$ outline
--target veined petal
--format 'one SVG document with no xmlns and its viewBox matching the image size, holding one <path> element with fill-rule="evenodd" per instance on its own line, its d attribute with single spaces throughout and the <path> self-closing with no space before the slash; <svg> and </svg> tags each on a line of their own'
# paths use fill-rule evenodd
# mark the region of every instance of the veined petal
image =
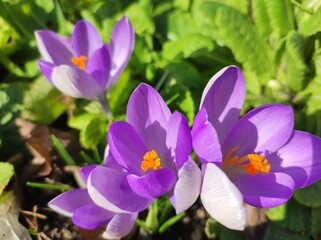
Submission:
<svg viewBox="0 0 321 240">
<path fill-rule="evenodd" d="M 141 165 L 144 156 L 148 151 L 153 149 L 148 149 L 134 128 L 127 122 L 118 121 L 111 124 L 109 128 L 108 136 L 108 140 L 110 151 L 115 159 L 118 163 L 120 165 L 126 169 L 131 173 L 138 175 L 141 175 L 145 172 L 141 169 Z"/>
<path fill-rule="evenodd" d="M 239 116 L 245 97 L 245 83 L 243 75 L 240 69 L 234 66 L 230 66 L 225 68 L 224 68 L 212 77 L 205 88 L 203 92 L 201 101 L 200 108 L 205 108 L 207 112 L 208 116 L 208 121 L 213 125 L 217 132 L 218 137 L 221 144 L 222 144 L 226 136 L 231 129 L 238 120 Z"/>
<path fill-rule="evenodd" d="M 113 67 L 111 73 L 111 77 L 109 85 L 113 85 L 118 78 L 122 71 L 123 71 L 129 60 L 134 48 L 135 36 L 134 31 L 127 17 L 125 16 L 115 26 L 111 36 L 109 48 L 110 47 L 113 63 Z"/>
<path fill-rule="evenodd" d="M 201 181 L 201 172 L 199 168 L 193 159 L 189 158 L 189 160 L 179 169 L 178 174 L 178 179 L 175 186 L 174 190 L 171 196 L 170 195 L 170 200 L 172 204 L 176 210 L 176 215 L 188 209 L 197 199 L 200 193 Z"/>
<path fill-rule="evenodd" d="M 41 71 L 44 76 L 48 79 L 51 84 L 53 84 L 51 78 L 53 77 L 51 77 L 53 69 L 56 65 L 50 62 L 45 61 L 41 60 L 38 60 L 38 64 Z"/>
<path fill-rule="evenodd" d="M 89 22 L 85 20 L 84 20 L 77 22 L 77 23 L 72 34 L 72 44 L 74 49 L 77 56 L 78 57 L 82 56 L 86 56 L 87 58 L 91 58 L 92 55 L 95 51 L 103 46 L 103 43 L 101 38 L 95 27 Z"/>
<path fill-rule="evenodd" d="M 181 113 L 174 112 L 169 121 L 167 132 L 166 140 L 166 144 L 171 152 L 171 156 L 174 160 L 178 169 L 180 169 L 188 159 L 190 154 L 192 150 L 192 142 L 190 130 L 187 120 Z"/>
<path fill-rule="evenodd" d="M 103 235 L 103 238 L 108 239 L 119 239 L 125 236 L 130 233 L 130 232 L 134 226 L 137 218 L 138 213 L 130 213 L 128 214 L 116 214 L 115 216 L 109 223 L 106 230 Z"/>
<path fill-rule="evenodd" d="M 305 187 L 317 181 L 321 178 L 321 139 L 318 137 L 313 135 L 306 132 L 298 131 L 294 131 L 289 141 L 282 147 L 276 152 L 271 155 L 267 156 L 267 158 L 271 166 L 271 171 L 276 172 L 283 172 L 291 176 L 295 182 L 295 189 Z"/>
<path fill-rule="evenodd" d="M 35 31 L 35 36 L 38 48 L 41 54 L 47 62 L 52 62 L 57 65 L 63 65 L 61 64 L 71 65 L 70 59 L 74 56 L 73 50 L 69 44 L 67 39 L 62 37 L 51 31 L 45 30 L 41 30 L 39 31 Z"/>
<path fill-rule="evenodd" d="M 60 65 L 62 66 L 55 67 L 52 72 L 52 82 L 59 90 L 72 97 L 77 98 L 84 98 L 94 100 L 99 98 L 104 92 L 104 91 L 89 74 L 82 70 L 78 68 L 65 65 Z"/>
<path fill-rule="evenodd" d="M 283 204 L 289 200 L 293 193 L 294 186 L 295 184 L 293 179 L 287 174 L 278 172 L 279 173 L 270 173 L 265 175 L 259 174 L 254 176 L 246 174 L 239 176 L 232 180 L 241 192 L 244 198 L 244 202 L 250 205 L 257 207 L 266 208 L 270 208 L 278 206 Z"/>
<path fill-rule="evenodd" d="M 66 192 L 59 195 L 48 203 L 48 206 L 60 214 L 69 217 L 71 217 L 75 211 L 79 208 L 93 203 L 93 202 L 89 196 L 87 189 L 82 189 L 78 188 L 80 189 L 74 189 Z M 77 201 L 74 200 L 77 199 Z"/>
<path fill-rule="evenodd" d="M 141 177 L 133 174 L 127 175 L 128 184 L 135 193 L 140 196 L 146 198 L 151 199 L 155 199 L 161 196 L 170 191 L 176 181 L 176 177 L 174 173 L 171 169 L 167 168 L 161 168 L 163 169 L 153 170 L 147 174 Z"/>
<path fill-rule="evenodd" d="M 236 187 L 229 179 L 224 172 L 213 163 L 202 164 L 203 179 L 202 188 L 200 197 L 204 207 L 209 214 L 216 220 L 225 226 L 231 229 L 238 230 L 243 230 L 245 226 L 246 220 L 246 213 L 245 208 L 243 205 L 243 200 L 242 195 Z"/>
<path fill-rule="evenodd" d="M 113 169 L 105 167 L 96 167 L 91 173 L 88 180 L 87 184 L 88 192 L 93 201 L 99 206 L 113 212 L 118 213 L 139 212 L 147 208 L 151 204 L 153 200 L 148 199 L 140 196 L 133 192 L 129 185 L 127 181 L 127 174 L 118 170 Z"/>
<path fill-rule="evenodd" d="M 127 107 L 127 117 L 128 121 L 137 131 L 149 149 L 154 149 L 158 154 L 161 159 L 165 159 L 166 155 L 166 131 L 168 123 L 171 113 L 168 107 L 162 98 L 156 90 L 150 86 L 142 83 L 135 89 L 130 98 Z"/>
<path fill-rule="evenodd" d="M 79 208 L 75 211 L 72 217 L 72 222 L 79 227 L 83 228 L 84 229 L 95 229 L 104 225 L 108 223 L 115 215 L 115 213 L 106 210 L 92 203 Z M 74 199 L 74 201 L 78 201 L 78 199 Z"/>
<path fill-rule="evenodd" d="M 232 148 L 239 147 L 234 153 L 240 157 L 253 153 L 259 153 L 265 155 L 265 156 L 277 150 L 287 142 L 293 132 L 294 119 L 292 107 L 278 104 L 273 104 L 271 105 L 265 105 L 257 108 L 251 111 L 238 121 L 227 137 L 222 148 L 224 154 L 227 154 Z"/>
<path fill-rule="evenodd" d="M 88 62 L 86 70 L 89 73 L 102 89 L 107 90 L 107 85 L 109 78 L 109 74 L 111 67 L 111 60 L 109 52 L 107 45 L 103 45 L 103 46 L 95 51 L 92 55 Z"/>
<path fill-rule="evenodd" d="M 200 161 L 203 163 L 212 162 L 220 163 L 222 160 L 222 155 L 221 148 L 217 134 L 212 124 L 208 122 L 207 117 L 206 109 L 202 108 L 195 117 L 192 130 L 193 148 Z"/>
</svg>

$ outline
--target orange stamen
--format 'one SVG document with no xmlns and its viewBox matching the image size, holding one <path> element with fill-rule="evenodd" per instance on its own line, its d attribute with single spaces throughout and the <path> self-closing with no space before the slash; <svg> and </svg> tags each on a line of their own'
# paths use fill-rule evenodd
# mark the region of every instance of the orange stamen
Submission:
<svg viewBox="0 0 321 240">
<path fill-rule="evenodd" d="M 225 156 L 223 160 L 222 167 L 224 168 L 231 167 L 235 167 L 243 169 L 249 174 L 253 176 L 259 173 L 260 172 L 265 175 L 269 172 L 270 168 L 270 163 L 269 165 L 267 158 L 266 160 L 264 156 L 257 154 L 247 154 L 247 155 L 240 158 L 237 156 L 231 157 L 233 154 L 238 148 L 236 147 L 232 149 L 225 155 Z"/>
<path fill-rule="evenodd" d="M 73 64 L 83 70 L 85 70 L 85 66 L 87 59 L 87 57 L 82 55 L 83 56 L 78 57 L 80 58 L 76 57 L 72 57 L 70 60 Z"/>
<path fill-rule="evenodd" d="M 157 154 L 155 150 L 151 150 L 144 154 L 143 160 L 141 164 L 141 169 L 145 172 L 150 169 L 155 170 L 162 168 L 161 163 L 161 161 Z"/>
</svg>

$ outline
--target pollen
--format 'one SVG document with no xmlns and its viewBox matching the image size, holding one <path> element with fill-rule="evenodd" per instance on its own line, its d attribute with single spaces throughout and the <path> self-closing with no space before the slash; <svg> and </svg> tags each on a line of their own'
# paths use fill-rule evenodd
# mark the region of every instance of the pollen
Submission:
<svg viewBox="0 0 321 240">
<path fill-rule="evenodd" d="M 161 164 L 161 160 L 158 156 L 155 150 L 151 150 L 151 151 L 146 152 L 143 158 L 143 160 L 141 164 L 141 169 L 145 172 L 150 169 L 155 170 L 162 168 Z"/>
<path fill-rule="evenodd" d="M 239 148 L 235 147 L 227 153 L 223 160 L 222 167 L 225 168 L 235 167 L 239 169 L 244 169 L 246 173 L 251 175 L 253 176 L 259 173 L 259 172 L 263 174 L 263 175 L 267 174 L 270 170 L 270 165 L 268 161 L 264 156 L 257 154 L 248 154 L 240 158 L 238 156 L 230 157 L 234 154 L 233 153 Z"/>
<path fill-rule="evenodd" d="M 87 57 L 82 55 L 83 56 L 78 57 L 80 58 L 76 57 L 72 57 L 70 60 L 73 64 L 83 70 L 85 70 L 86 60 L 87 62 Z"/>
</svg>

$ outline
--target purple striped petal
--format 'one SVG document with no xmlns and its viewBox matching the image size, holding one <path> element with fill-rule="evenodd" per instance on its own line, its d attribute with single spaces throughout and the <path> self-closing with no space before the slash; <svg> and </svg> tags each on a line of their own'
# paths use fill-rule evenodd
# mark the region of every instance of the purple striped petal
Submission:
<svg viewBox="0 0 321 240">
<path fill-rule="evenodd" d="M 292 108 L 284 105 L 272 104 L 274 105 L 266 105 L 255 109 L 251 111 L 238 121 L 227 137 L 222 148 L 224 155 L 228 153 L 233 147 L 238 147 L 238 150 L 234 153 L 240 157 L 252 153 L 259 153 L 265 155 L 265 156 L 277 150 L 286 143 L 291 135 L 293 130 L 294 118 Z"/>
<path fill-rule="evenodd" d="M 201 163 L 213 162 L 220 163 L 222 159 L 221 147 L 219 141 L 216 131 L 212 125 L 207 121 L 208 117 L 205 108 L 202 108 L 195 117 L 192 130 L 193 148 Z"/>
<path fill-rule="evenodd" d="M 127 117 L 128 121 L 137 131 L 145 143 L 148 149 L 156 151 L 161 159 L 165 159 L 167 147 L 166 146 L 166 131 L 169 119 L 170 119 L 171 113 L 168 107 L 162 98 L 156 90 L 150 86 L 146 84 L 140 84 L 134 91 L 131 96 L 128 103 L 127 108 Z"/>
<path fill-rule="evenodd" d="M 267 158 L 271 166 L 271 170 L 274 172 L 283 172 L 289 175 L 294 179 L 295 183 L 295 189 L 305 187 L 317 181 L 321 178 L 321 139 L 318 137 L 308 133 L 299 131 L 294 131 L 292 136 L 290 140 L 282 147 L 278 151 L 271 155 L 267 156 Z"/>
<path fill-rule="evenodd" d="M 118 121 L 111 124 L 109 128 L 108 136 L 108 140 L 110 151 L 114 157 L 118 164 L 125 168 L 129 172 L 138 175 L 143 175 L 144 173 L 141 168 L 141 164 L 144 156 L 150 149 L 147 148 L 134 128 L 127 122 Z"/>
<path fill-rule="evenodd" d="M 111 60 L 109 52 L 107 45 L 102 45 L 104 46 L 100 48 L 95 51 L 92 55 L 88 62 L 86 70 L 96 81 L 101 88 L 105 90 L 107 90 L 107 85 L 109 78 L 109 74 L 111 67 Z"/>
<path fill-rule="evenodd" d="M 200 108 L 205 108 L 207 112 L 208 116 L 208 121 L 213 125 L 217 132 L 218 137 L 221 144 L 222 144 L 226 136 L 230 130 L 238 120 L 239 116 L 245 97 L 245 83 L 244 78 L 240 69 L 234 66 L 230 66 L 223 69 L 213 76 L 208 83 L 203 92 L 201 101 Z"/>
<path fill-rule="evenodd" d="M 189 158 L 189 160 L 179 169 L 178 174 L 178 179 L 176 183 L 173 191 L 170 197 L 170 200 L 176 211 L 176 215 L 186 210 L 193 205 L 193 204 L 197 199 L 200 193 L 201 181 L 201 172 L 198 166 L 193 159 Z"/>
<path fill-rule="evenodd" d="M 106 230 L 103 235 L 103 238 L 108 239 L 119 239 L 125 236 L 130 233 L 130 232 L 134 226 L 135 225 L 138 214 L 139 213 L 131 213 L 127 214 L 116 214 L 115 216 L 109 223 Z"/>
<path fill-rule="evenodd" d="M 78 22 L 77 23 L 72 34 L 72 44 L 75 51 L 77 57 L 84 56 L 88 57 L 86 58 L 91 58 L 92 54 L 98 49 L 104 46 L 101 38 L 95 27 L 92 24 L 85 20 L 83 20 Z"/>
<path fill-rule="evenodd" d="M 243 230 L 245 226 L 246 220 L 246 213 L 245 208 L 243 205 L 243 200 L 242 196 L 240 192 L 236 187 L 230 180 L 222 170 L 212 163 L 204 164 L 202 166 L 203 179 L 201 192 L 200 196 L 204 207 L 210 216 L 225 226 L 231 229 L 238 230 Z"/>
<path fill-rule="evenodd" d="M 92 199 L 97 205 L 110 211 L 118 213 L 139 212 L 147 208 L 151 204 L 153 200 L 141 197 L 134 193 L 128 183 L 127 178 L 127 174 L 118 170 L 113 169 L 105 167 L 96 167 L 91 173 L 87 185 L 89 194 Z"/>
<path fill-rule="evenodd" d="M 60 65 L 62 66 L 55 67 L 52 72 L 52 83 L 61 91 L 67 95 L 76 98 L 84 98 L 92 100 L 100 99 L 99 98 L 104 92 L 104 91 L 89 74 L 82 70 L 77 67 L 73 67 L 65 65 Z"/>
<path fill-rule="evenodd" d="M 279 173 L 270 173 L 266 175 L 258 174 L 254 176 L 246 174 L 239 176 L 232 180 L 241 192 L 243 196 L 245 202 L 250 205 L 257 207 L 266 208 L 270 208 L 278 206 L 283 204 L 289 200 L 293 193 L 295 183 L 293 179 L 288 174 L 277 172 Z"/>
<path fill-rule="evenodd" d="M 68 65 L 73 65 L 70 61 L 70 59 L 75 56 L 74 55 L 73 51 L 69 45 L 67 44 L 67 40 L 64 38 L 51 31 L 43 30 L 39 31 L 36 31 L 35 34 L 36 39 L 38 48 L 41 54 L 44 58 L 47 61 L 52 62 L 57 65 L 65 64 Z"/>
<path fill-rule="evenodd" d="M 52 73 L 53 69 L 56 65 L 52 63 L 46 61 L 40 60 L 38 60 L 38 64 L 41 71 L 44 76 L 48 79 L 51 84 L 53 84 L 52 81 Z"/>
<path fill-rule="evenodd" d="M 79 227 L 86 229 L 92 230 L 105 225 L 115 216 L 115 213 L 106 210 L 92 203 L 92 204 L 87 205 L 79 208 L 75 211 L 72 217 L 72 222 Z M 78 199 L 74 199 L 74 201 L 78 201 Z"/>
<path fill-rule="evenodd" d="M 48 203 L 48 206 L 57 212 L 68 217 L 71 217 L 75 211 L 79 208 L 93 203 L 93 202 L 89 196 L 87 189 L 82 189 L 78 188 L 80 189 L 74 189 L 66 192 L 59 195 Z M 77 199 L 77 201 L 74 200 Z"/>
<path fill-rule="evenodd" d="M 123 71 L 129 60 L 134 48 L 135 36 L 134 31 L 127 17 L 125 16 L 115 26 L 111 36 L 109 48 L 110 47 L 113 63 L 113 67 L 111 73 L 111 79 L 109 85 L 113 85 L 118 78 L 122 71 Z"/>
<path fill-rule="evenodd" d="M 136 194 L 145 198 L 151 199 L 155 199 L 161 196 L 170 191 L 176 181 L 176 177 L 174 173 L 171 169 L 167 168 L 161 168 L 163 169 L 153 170 L 144 176 L 139 177 L 139 176 L 132 174 L 127 176 L 128 183 L 131 188 Z"/>
<path fill-rule="evenodd" d="M 177 169 L 180 169 L 188 159 L 190 154 L 192 150 L 192 142 L 190 130 L 187 120 L 183 115 L 177 112 L 174 112 L 169 121 L 167 132 L 166 140 L 166 144 L 171 152 L 171 156 L 175 163 L 176 163 Z"/>
</svg>

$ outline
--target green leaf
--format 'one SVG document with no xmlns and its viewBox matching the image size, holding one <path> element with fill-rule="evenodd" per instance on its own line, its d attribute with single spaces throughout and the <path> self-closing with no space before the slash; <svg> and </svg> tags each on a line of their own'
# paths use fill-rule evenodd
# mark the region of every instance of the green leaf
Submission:
<svg viewBox="0 0 321 240">
<path fill-rule="evenodd" d="M 95 149 L 100 141 L 104 138 L 106 137 L 108 126 L 106 118 L 104 115 L 99 115 L 92 119 L 91 120 L 87 126 L 80 132 L 80 142 L 83 147 L 88 148 Z"/>
<path fill-rule="evenodd" d="M 321 207 L 311 208 L 311 232 L 312 236 L 316 239 L 320 239 L 318 238 L 321 234 L 321 227 L 320 229 L 321 223 Z"/>
<path fill-rule="evenodd" d="M 200 34 L 191 34 L 180 38 L 175 41 L 167 42 L 163 45 L 163 53 L 162 53 L 164 57 L 165 58 L 169 60 L 178 59 L 185 59 L 191 57 L 198 56 L 204 54 L 204 52 L 209 52 L 213 50 L 214 46 L 214 45 L 213 41 L 206 37 Z"/>
<path fill-rule="evenodd" d="M 295 23 L 294 12 L 293 7 L 290 1 L 291 0 L 265 0 L 265 2 L 267 10 L 271 24 L 272 29 L 276 32 L 279 37 L 287 35 L 287 33 L 295 28 Z"/>
<path fill-rule="evenodd" d="M 12 164 L 5 162 L 0 162 L 0 196 L 7 185 L 10 181 L 14 174 L 14 168 Z"/>
<path fill-rule="evenodd" d="M 262 83 L 264 83 L 268 81 L 273 71 L 271 50 L 268 44 L 261 36 L 255 27 L 251 22 L 249 18 L 236 10 L 220 4 L 203 4 L 203 12 L 209 18 L 213 18 L 214 14 L 214 25 L 220 38 L 218 41 L 223 41 L 224 44 L 231 49 L 237 61 L 243 64 L 244 69 L 248 71 L 252 71 Z"/>
<path fill-rule="evenodd" d="M 245 240 L 245 238 L 243 234 L 242 233 L 242 232 L 234 230 L 233 230 L 223 227 L 219 235 L 219 239 L 222 240 L 236 240 L 234 239 L 241 240 Z"/>
<path fill-rule="evenodd" d="M 317 207 L 321 206 L 321 181 L 319 181 L 303 189 L 296 190 L 294 194 L 294 198 L 300 203 L 306 206 L 311 207 Z"/>
<path fill-rule="evenodd" d="M 274 224 L 271 223 L 269 224 L 264 237 L 264 240 L 311 240 L 310 237 L 299 233 L 295 233 L 291 232 L 279 227 Z"/>
<path fill-rule="evenodd" d="M 311 36 L 321 31 L 321 26 L 320 22 L 321 16 L 321 10 L 320 8 L 317 12 L 312 15 L 309 15 L 307 14 L 304 19 L 300 22 L 299 29 L 300 33 L 301 33 L 305 36 Z"/>
<path fill-rule="evenodd" d="M 13 118 L 17 116 L 17 115 L 20 110 L 24 92 L 24 85 L 18 84 L 13 84 L 9 85 L 5 84 L 1 84 L 3 85 L 0 85 L 0 126 L 9 123 Z"/>
<path fill-rule="evenodd" d="M 205 229 L 205 233 L 208 239 L 216 239 L 218 236 L 220 229 L 220 224 L 218 222 L 211 218 L 209 218 L 206 222 Z"/>
<path fill-rule="evenodd" d="M 267 214 L 268 218 L 276 224 L 281 227 L 292 231 L 303 232 L 309 232 L 310 226 L 310 208 L 303 206 L 295 201 L 296 200 L 291 199 L 289 202 L 281 206 L 269 209 Z"/>
<path fill-rule="evenodd" d="M 62 94 L 55 88 L 43 77 L 40 77 L 31 84 L 30 89 L 26 92 L 24 100 L 24 104 L 25 108 L 22 114 L 23 118 L 39 123 L 44 124 L 50 124 L 58 118 L 66 109 L 66 105 L 62 101 Z"/>
<path fill-rule="evenodd" d="M 165 232 L 166 230 L 179 221 L 186 215 L 185 212 L 183 212 L 170 218 L 163 223 L 159 228 L 159 233 L 161 234 Z"/>
<path fill-rule="evenodd" d="M 269 18 L 266 7 L 265 0 L 254 0 L 252 1 L 253 17 L 257 28 L 265 38 L 268 38 L 272 31 L 271 25 L 269 19 Z"/>
</svg>

